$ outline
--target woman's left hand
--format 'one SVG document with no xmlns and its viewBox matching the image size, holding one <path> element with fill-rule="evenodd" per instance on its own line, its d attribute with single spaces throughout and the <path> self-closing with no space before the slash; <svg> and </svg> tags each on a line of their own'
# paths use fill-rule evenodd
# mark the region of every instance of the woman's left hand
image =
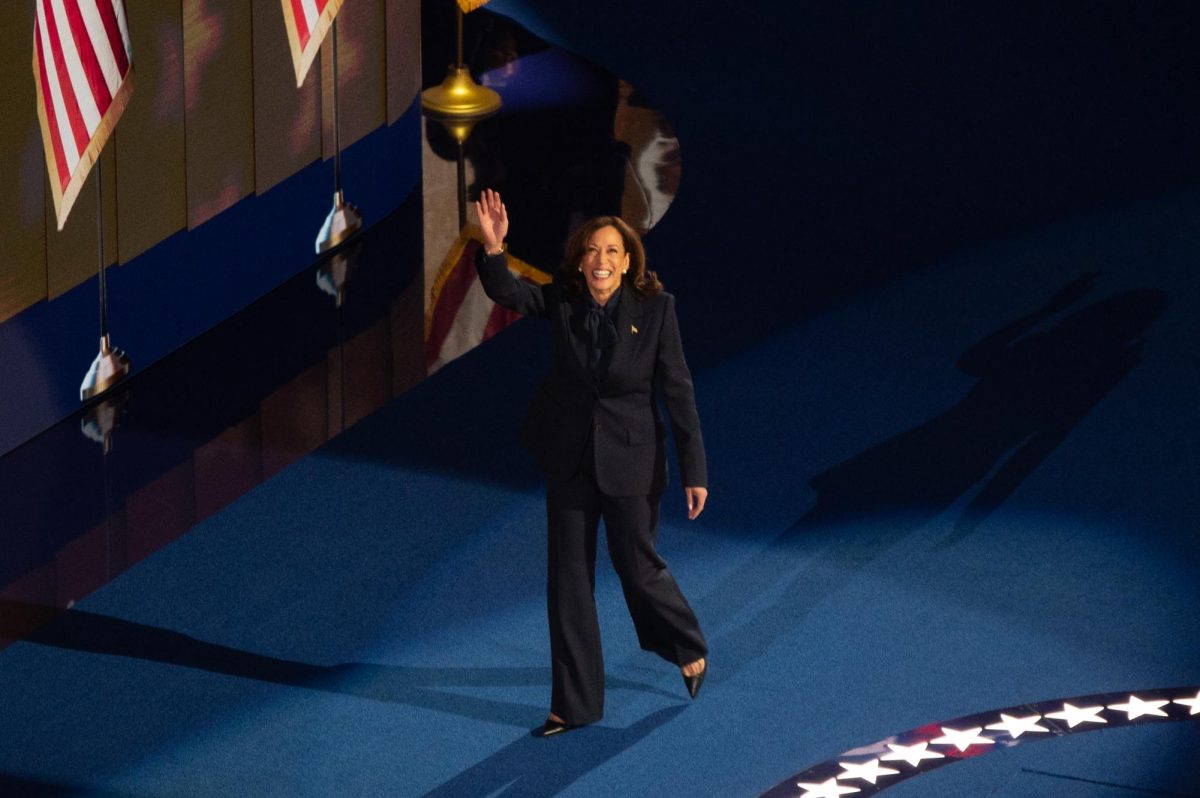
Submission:
<svg viewBox="0 0 1200 798">
<path fill-rule="evenodd" d="M 704 509 L 708 494 L 708 490 L 703 487 L 685 487 L 685 493 L 687 501 L 688 513 L 689 520 L 693 520 L 697 518 Z"/>
</svg>

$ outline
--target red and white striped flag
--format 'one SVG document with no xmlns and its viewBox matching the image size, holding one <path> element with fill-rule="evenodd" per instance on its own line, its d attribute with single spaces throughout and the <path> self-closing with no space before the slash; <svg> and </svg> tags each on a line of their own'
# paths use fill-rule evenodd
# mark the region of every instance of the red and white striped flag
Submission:
<svg viewBox="0 0 1200 798">
<path fill-rule="evenodd" d="M 302 85 L 308 70 L 316 56 L 325 35 L 342 5 L 344 0 L 281 0 L 291 53 L 298 87 Z"/>
<path fill-rule="evenodd" d="M 36 15 L 33 36 L 33 69 L 37 91 L 37 107 L 58 225 L 61 230 L 82 186 L 125 107 L 132 89 L 132 58 L 123 0 L 36 0 Z"/>
<path fill-rule="evenodd" d="M 520 318 L 519 314 L 498 305 L 486 296 L 479 281 L 475 264 L 475 256 L 482 243 L 478 225 L 468 224 L 448 252 L 431 290 L 425 321 L 425 341 L 427 374 L 431 374 L 447 363 L 474 348 Z M 510 255 L 507 259 L 508 265 L 521 279 L 543 285 L 551 281 L 551 276 Z"/>
</svg>

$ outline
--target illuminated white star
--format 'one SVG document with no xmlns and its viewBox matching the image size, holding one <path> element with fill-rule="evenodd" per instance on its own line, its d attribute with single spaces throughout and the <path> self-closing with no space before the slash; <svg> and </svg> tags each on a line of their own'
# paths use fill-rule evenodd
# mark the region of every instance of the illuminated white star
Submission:
<svg viewBox="0 0 1200 798">
<path fill-rule="evenodd" d="M 1173 702 L 1174 703 L 1190 707 L 1189 715 L 1195 715 L 1200 714 L 1200 690 L 1198 690 L 1196 696 L 1192 698 L 1186 698 L 1174 699 Z"/>
<path fill-rule="evenodd" d="M 862 763 L 854 763 L 838 762 L 844 771 L 836 777 L 841 780 L 860 779 L 875 784 L 878 778 L 887 775 L 894 775 L 900 772 L 897 770 L 881 766 L 878 758 Z"/>
<path fill-rule="evenodd" d="M 1064 702 L 1062 711 L 1054 713 L 1048 713 L 1044 716 L 1049 718 L 1066 720 L 1070 729 L 1083 722 L 1102 723 L 1108 723 L 1105 719 L 1100 717 L 1097 713 L 1105 708 L 1103 706 L 1083 707 L 1076 707 L 1068 702 Z"/>
<path fill-rule="evenodd" d="M 1108 709 L 1127 713 L 1127 720 L 1133 720 L 1144 715 L 1152 715 L 1166 717 L 1167 713 L 1160 708 L 1171 702 L 1167 700 L 1157 700 L 1145 701 L 1131 694 L 1127 703 L 1109 705 Z"/>
<path fill-rule="evenodd" d="M 990 730 L 999 730 L 1007 732 L 1014 739 L 1019 738 L 1023 733 L 1034 732 L 1049 733 L 1048 729 L 1038 723 L 1042 716 L 1036 715 L 1021 717 L 1016 717 L 1001 713 L 1002 722 L 988 725 L 986 728 Z"/>
<path fill-rule="evenodd" d="M 985 745 L 991 745 L 995 743 L 991 738 L 979 736 L 983 727 L 977 727 L 965 730 L 957 730 L 946 727 L 941 727 L 944 736 L 931 740 L 932 744 L 951 745 L 964 752 L 971 746 L 976 744 Z"/>
<path fill-rule="evenodd" d="M 889 743 L 888 746 L 892 752 L 881 756 L 881 761 L 905 761 L 916 768 L 923 759 L 945 758 L 943 754 L 933 751 L 927 751 L 929 742 L 925 741 L 912 745 L 902 745 Z"/>
<path fill-rule="evenodd" d="M 838 785 L 837 778 L 832 778 L 820 783 L 809 783 L 797 782 L 797 786 L 805 791 L 800 798 L 837 798 L 838 796 L 860 792 L 859 788 Z"/>
</svg>

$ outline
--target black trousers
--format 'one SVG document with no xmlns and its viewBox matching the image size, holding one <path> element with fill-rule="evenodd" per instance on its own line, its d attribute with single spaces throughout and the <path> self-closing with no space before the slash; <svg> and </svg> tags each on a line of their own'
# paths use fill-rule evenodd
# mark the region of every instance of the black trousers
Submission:
<svg viewBox="0 0 1200 798">
<path fill-rule="evenodd" d="M 641 647 L 676 665 L 683 666 L 707 655 L 707 646 L 694 614 L 655 547 L 660 495 L 621 497 L 606 496 L 598 490 L 592 471 L 586 464 L 568 483 L 552 487 L 547 494 L 548 530 L 549 534 L 547 596 L 552 665 L 551 711 L 571 725 L 596 722 L 603 716 L 604 668 L 594 595 L 598 524 L 603 517 L 610 557 L 621 582 L 625 598 Z"/>
</svg>

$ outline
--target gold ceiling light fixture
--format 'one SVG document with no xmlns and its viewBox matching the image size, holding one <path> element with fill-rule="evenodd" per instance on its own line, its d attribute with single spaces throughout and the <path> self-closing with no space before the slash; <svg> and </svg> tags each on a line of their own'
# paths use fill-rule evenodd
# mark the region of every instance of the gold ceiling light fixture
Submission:
<svg viewBox="0 0 1200 798">
<path fill-rule="evenodd" d="M 446 77 L 440 85 L 422 91 L 422 109 L 426 116 L 449 124 L 480 120 L 498 111 L 502 104 L 501 96 L 493 90 L 475 83 L 464 63 L 463 46 L 464 14 L 481 7 L 488 0 L 458 0 L 456 11 L 456 31 L 457 55 L 455 63 L 450 66 Z M 471 129 L 468 125 L 466 133 Z"/>
</svg>

